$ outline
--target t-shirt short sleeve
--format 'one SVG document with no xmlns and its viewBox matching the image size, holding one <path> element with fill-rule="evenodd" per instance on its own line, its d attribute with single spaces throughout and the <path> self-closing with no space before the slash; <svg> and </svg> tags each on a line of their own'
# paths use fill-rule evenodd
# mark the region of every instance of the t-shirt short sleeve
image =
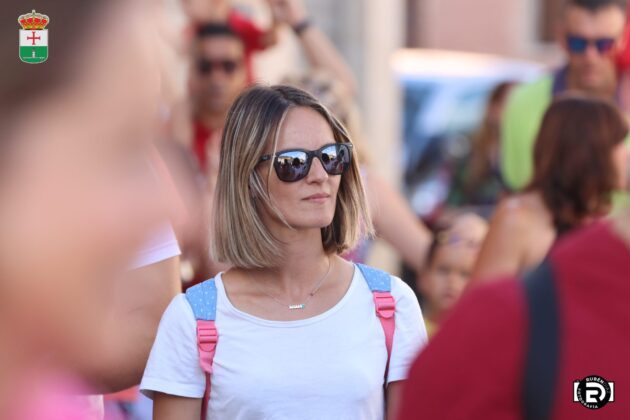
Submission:
<svg viewBox="0 0 630 420">
<path fill-rule="evenodd" d="M 130 268 L 131 270 L 136 269 L 154 264 L 180 255 L 181 253 L 174 231 L 170 224 L 166 224 L 159 230 L 155 232 L 153 236 L 149 238 L 141 250 L 136 257 Z"/>
<path fill-rule="evenodd" d="M 393 345 L 387 381 L 388 383 L 405 380 L 414 361 L 419 352 L 428 343 L 427 334 L 421 310 L 416 296 L 412 289 L 400 279 L 392 276 L 392 294 L 396 300 L 395 325 L 395 329 Z"/>
<path fill-rule="evenodd" d="M 176 396 L 192 398 L 202 398 L 205 390 L 205 376 L 200 366 L 196 338 L 196 322 L 191 308 L 183 293 L 174 298 L 165 312 L 159 324 L 157 336 L 151 351 L 140 386 L 141 393 L 152 399 L 155 391 Z"/>
</svg>

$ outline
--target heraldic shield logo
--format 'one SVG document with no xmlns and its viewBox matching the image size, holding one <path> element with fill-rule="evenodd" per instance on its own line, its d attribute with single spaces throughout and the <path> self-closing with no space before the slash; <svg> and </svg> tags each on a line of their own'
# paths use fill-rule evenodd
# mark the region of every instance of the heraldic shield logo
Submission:
<svg viewBox="0 0 630 420">
<path fill-rule="evenodd" d="M 18 21 L 22 28 L 19 32 L 19 55 L 21 60 L 26 63 L 33 64 L 42 63 L 48 59 L 48 30 L 46 28 L 50 21 L 49 17 L 33 10 L 31 13 L 20 16 Z"/>
</svg>

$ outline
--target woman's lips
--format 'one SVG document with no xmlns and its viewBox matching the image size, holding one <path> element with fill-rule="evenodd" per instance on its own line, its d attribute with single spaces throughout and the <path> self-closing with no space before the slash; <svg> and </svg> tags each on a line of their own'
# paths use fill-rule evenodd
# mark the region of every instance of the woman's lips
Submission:
<svg viewBox="0 0 630 420">
<path fill-rule="evenodd" d="M 321 193 L 317 193 L 319 194 L 314 194 L 307 197 L 303 199 L 303 200 L 315 203 L 322 203 L 326 201 L 327 201 L 330 196 L 329 194 Z"/>
</svg>

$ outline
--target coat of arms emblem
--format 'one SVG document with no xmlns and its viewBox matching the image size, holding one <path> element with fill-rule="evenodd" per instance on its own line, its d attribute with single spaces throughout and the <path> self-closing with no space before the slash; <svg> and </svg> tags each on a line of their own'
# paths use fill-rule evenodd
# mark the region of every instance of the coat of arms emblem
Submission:
<svg viewBox="0 0 630 420">
<path fill-rule="evenodd" d="M 19 17 L 18 21 L 22 28 L 19 32 L 19 55 L 21 60 L 26 63 L 33 64 L 41 63 L 47 60 L 48 56 L 48 30 L 46 28 L 50 21 L 49 17 L 33 10 L 32 12 Z"/>
</svg>

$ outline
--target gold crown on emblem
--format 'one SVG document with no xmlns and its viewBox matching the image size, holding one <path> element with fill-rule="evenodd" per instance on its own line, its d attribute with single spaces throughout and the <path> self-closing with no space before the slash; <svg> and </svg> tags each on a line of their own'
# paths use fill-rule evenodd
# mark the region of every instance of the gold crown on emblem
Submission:
<svg viewBox="0 0 630 420">
<path fill-rule="evenodd" d="M 21 25 L 24 30 L 43 30 L 48 24 L 50 20 L 48 16 L 38 13 L 34 9 L 32 12 L 21 16 L 18 19 L 19 24 Z"/>
</svg>

